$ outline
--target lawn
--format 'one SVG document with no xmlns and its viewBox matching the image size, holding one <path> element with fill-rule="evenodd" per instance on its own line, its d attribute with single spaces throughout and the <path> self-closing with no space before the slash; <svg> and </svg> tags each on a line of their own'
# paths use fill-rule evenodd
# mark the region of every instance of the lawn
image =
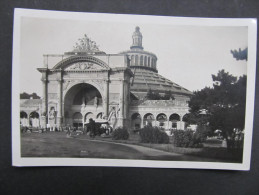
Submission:
<svg viewBox="0 0 259 195">
<path fill-rule="evenodd" d="M 99 147 L 95 147 L 93 143 L 84 141 L 91 139 L 86 135 L 79 135 L 73 134 L 72 137 L 67 137 L 66 132 L 50 132 L 46 133 L 25 133 L 21 134 L 21 149 L 22 157 L 67 157 L 88 157 L 111 158 L 116 157 L 112 150 L 116 149 L 117 153 L 118 153 L 128 159 L 133 158 L 140 158 L 143 156 L 137 156 L 134 150 L 127 149 L 127 155 L 123 151 L 123 146 L 119 146 L 119 151 L 117 146 L 117 148 L 106 148 L 109 147 L 114 147 L 103 143 L 98 143 Z M 203 158 L 208 158 L 215 159 L 215 161 L 229 162 L 242 163 L 242 150 L 232 150 L 230 151 L 225 148 L 220 147 L 221 145 L 221 140 L 209 140 L 205 143 L 203 148 L 187 148 L 175 147 L 172 143 L 172 137 L 170 137 L 170 144 L 160 144 L 140 143 L 140 138 L 138 134 L 130 134 L 129 140 L 114 140 L 110 137 L 102 138 L 104 137 L 97 136 L 93 139 L 97 140 L 101 140 L 115 143 L 113 142 L 142 146 L 172 153 L 177 153 L 186 155 L 191 156 L 195 156 Z"/>
<path fill-rule="evenodd" d="M 209 139 L 204 142 L 202 148 L 190 148 L 176 147 L 171 143 L 173 143 L 173 139 L 170 135 L 170 143 L 168 144 L 161 144 L 141 143 L 140 140 L 140 136 L 136 133 L 131 133 L 128 140 L 114 140 L 113 141 L 111 137 L 108 138 L 96 137 L 96 139 L 109 141 L 121 143 L 138 145 L 156 149 L 168 152 L 189 155 L 197 156 L 207 158 L 213 158 L 219 160 L 230 162 L 242 163 L 242 159 L 243 151 L 242 149 L 235 149 L 229 150 L 226 148 L 221 147 L 222 143 L 222 141 L 217 139 Z M 82 135 L 80 136 L 84 136 L 86 135 Z"/>
</svg>

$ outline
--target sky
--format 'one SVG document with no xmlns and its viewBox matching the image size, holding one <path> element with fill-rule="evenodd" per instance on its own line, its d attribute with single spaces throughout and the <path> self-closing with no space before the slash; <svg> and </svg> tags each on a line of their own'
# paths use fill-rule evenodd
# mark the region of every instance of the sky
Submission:
<svg viewBox="0 0 259 195">
<path fill-rule="evenodd" d="M 247 62 L 235 60 L 229 50 L 242 48 L 243 49 L 248 46 L 248 29 L 244 26 L 218 26 L 172 25 L 139 21 L 130 22 L 106 21 L 92 21 L 30 17 L 22 17 L 20 30 L 20 92 L 35 93 L 41 96 L 42 92 L 41 74 L 37 70 L 37 68 L 43 67 L 43 54 L 62 54 L 65 52 L 72 51 L 76 42 L 86 34 L 92 40 L 96 42 L 100 50 L 110 54 L 115 54 L 129 49 L 132 43 L 132 34 L 138 25 L 143 36 L 143 44 L 144 50 L 154 53 L 158 57 L 157 65 L 158 73 L 187 89 L 191 91 L 199 90 L 207 86 L 212 86 L 212 80 L 211 75 L 216 74 L 219 70 L 224 69 L 231 74 L 235 76 L 241 76 L 247 72 Z"/>
</svg>

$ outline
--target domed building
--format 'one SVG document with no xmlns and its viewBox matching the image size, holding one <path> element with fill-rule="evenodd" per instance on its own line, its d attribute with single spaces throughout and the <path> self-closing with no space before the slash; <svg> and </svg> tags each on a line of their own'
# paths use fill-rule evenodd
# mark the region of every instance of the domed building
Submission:
<svg viewBox="0 0 259 195">
<path fill-rule="evenodd" d="M 142 43 L 143 37 L 138 26 L 137 26 L 132 36 L 133 43 L 128 51 L 121 52 L 120 54 L 127 55 L 130 60 L 130 67 L 134 75 L 131 79 L 130 91 L 132 94 L 130 110 L 131 122 L 131 129 L 139 128 L 150 123 L 156 126 L 160 126 L 166 129 L 175 128 L 183 129 L 184 127 L 183 119 L 186 120 L 184 116 L 188 113 L 188 102 L 192 93 L 188 90 L 158 74 L 157 65 L 158 58 L 155 54 L 144 50 Z M 160 95 L 161 99 L 149 100 L 147 97 L 147 93 L 151 90 L 155 93 Z M 170 96 L 167 100 L 161 100 L 167 94 L 170 94 L 171 98 Z"/>
<path fill-rule="evenodd" d="M 91 117 L 96 121 L 107 120 L 113 128 L 120 126 L 124 126 L 134 131 L 147 125 L 158 126 L 164 129 L 176 128 L 181 129 L 185 128 L 184 122 L 188 112 L 188 101 L 193 93 L 158 74 L 157 63 L 158 59 L 156 55 L 143 49 L 142 43 L 143 37 L 138 26 L 132 36 L 133 42 L 129 50 L 116 54 L 107 54 L 99 49 L 94 41 L 87 37 L 86 35 L 76 43 L 73 51 L 58 55 L 54 55 L 50 54 L 44 55 L 44 65 L 37 70 L 42 74 L 42 81 L 43 95 L 40 100 L 22 100 L 20 105 L 21 119 L 21 125 L 28 126 L 31 122 L 30 116 L 35 120 L 40 122 L 34 122 L 32 126 L 59 128 L 63 126 L 73 126 L 77 128 L 83 127 Z M 154 93 L 156 97 L 151 97 Z"/>
</svg>

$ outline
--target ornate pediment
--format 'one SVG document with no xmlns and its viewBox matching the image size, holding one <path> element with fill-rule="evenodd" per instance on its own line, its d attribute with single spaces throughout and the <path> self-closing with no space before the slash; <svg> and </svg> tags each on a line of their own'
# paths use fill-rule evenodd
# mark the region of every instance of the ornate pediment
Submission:
<svg viewBox="0 0 259 195">
<path fill-rule="evenodd" d="M 91 62 L 79 62 L 72 64 L 64 69 L 67 70 L 92 70 L 97 69 L 101 69 L 103 68 L 99 65 L 95 64 Z"/>
</svg>

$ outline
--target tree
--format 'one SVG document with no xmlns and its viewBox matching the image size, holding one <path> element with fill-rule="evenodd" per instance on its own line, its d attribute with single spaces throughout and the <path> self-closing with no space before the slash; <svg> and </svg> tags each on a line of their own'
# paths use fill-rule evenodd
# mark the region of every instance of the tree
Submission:
<svg viewBox="0 0 259 195">
<path fill-rule="evenodd" d="M 20 94 L 20 99 L 32 99 L 30 98 L 35 99 L 40 99 L 40 97 L 35 93 L 29 94 L 25 92 L 24 92 Z"/>
<path fill-rule="evenodd" d="M 242 51 L 240 47 L 239 50 L 231 50 L 231 52 L 234 58 L 236 58 L 236 60 L 246 60 L 247 61 L 248 48 L 246 48 L 243 50 Z"/>
<path fill-rule="evenodd" d="M 146 95 L 146 99 L 149 100 L 160 100 L 161 98 L 160 94 L 156 91 L 151 91 L 153 90 L 149 89 Z"/>
<path fill-rule="evenodd" d="M 212 88 L 205 87 L 205 88 L 199 91 L 194 92 L 194 95 L 191 99 L 189 103 L 190 110 L 190 114 L 195 121 L 199 125 L 203 125 L 207 124 L 213 131 L 217 129 L 222 130 L 225 136 L 235 128 L 243 129 L 245 121 L 245 113 L 246 91 L 246 76 L 244 75 L 238 78 L 233 76 L 227 72 L 220 70 L 217 75 L 211 75 L 214 83 Z M 202 110 L 205 110 L 206 112 L 205 116 L 200 114 Z"/>
<path fill-rule="evenodd" d="M 171 90 L 167 91 L 166 91 L 163 97 L 162 96 L 163 100 L 170 100 L 170 99 L 174 100 L 175 99 L 173 95 Z"/>
<path fill-rule="evenodd" d="M 172 99 L 173 100 L 175 99 L 172 93 L 172 91 L 165 91 L 164 95 L 160 95 L 157 91 L 153 91 L 150 89 L 149 89 L 145 97 L 148 100 L 168 100 Z"/>
</svg>

